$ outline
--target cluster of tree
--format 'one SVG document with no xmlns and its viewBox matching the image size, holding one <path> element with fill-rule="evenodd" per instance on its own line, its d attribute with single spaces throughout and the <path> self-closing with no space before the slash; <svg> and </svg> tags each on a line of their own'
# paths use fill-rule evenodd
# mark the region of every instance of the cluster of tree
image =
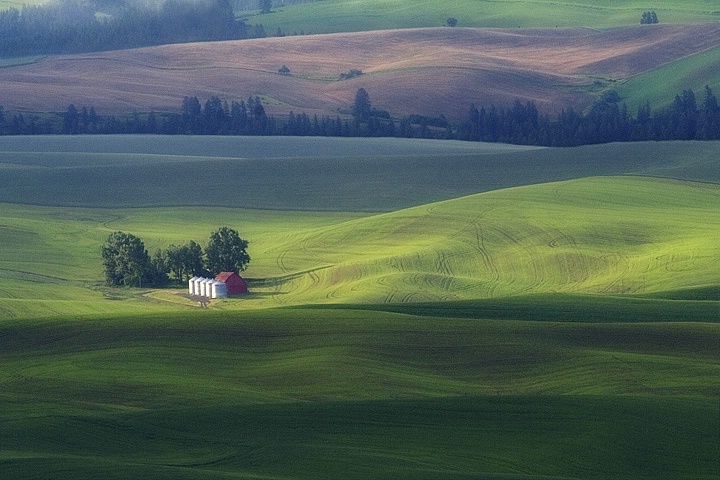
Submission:
<svg viewBox="0 0 720 480">
<path fill-rule="evenodd" d="M 676 96 L 672 104 L 666 107 L 652 110 L 648 102 L 640 106 L 635 117 L 630 115 L 626 105 L 620 103 L 616 92 L 611 91 L 594 103 L 587 113 L 580 113 L 571 108 L 566 108 L 556 117 L 541 115 L 533 102 L 522 103 L 518 100 L 509 108 L 482 108 L 478 110 L 473 104 L 470 108 L 468 120 L 460 126 L 456 137 L 465 140 L 551 146 L 570 146 L 614 142 L 659 140 L 720 140 L 720 108 L 711 87 L 705 86 L 703 102 L 699 107 L 694 92 L 688 89 Z"/>
<path fill-rule="evenodd" d="M 647 11 L 642 14 L 640 22 L 642 24 L 656 24 L 658 23 L 658 19 L 657 15 L 655 11 Z"/>
<path fill-rule="evenodd" d="M 158 287 L 167 286 L 172 280 L 179 284 L 194 276 L 213 276 L 224 271 L 239 273 L 245 269 L 251 260 L 247 252 L 248 242 L 240 237 L 237 231 L 228 227 L 222 227 L 212 233 L 204 253 L 201 246 L 192 240 L 182 246 L 170 245 L 166 250 L 159 250 L 151 257 L 148 253 L 142 240 L 133 234 L 117 231 L 109 235 L 101 250 L 103 264 L 107 284 L 111 286 Z"/>
<path fill-rule="evenodd" d="M 245 101 L 224 101 L 214 95 L 202 104 L 196 96 L 184 97 L 180 114 L 167 113 L 163 114 L 152 113 L 145 115 L 136 114 L 124 119 L 98 116 L 93 107 L 78 108 L 72 103 L 62 116 L 62 122 L 42 121 L 33 116 L 32 129 L 26 128 L 21 131 L 3 123 L 0 117 L 0 131 L 9 134 L 49 134 L 53 133 L 72 134 L 107 134 L 130 133 L 165 134 L 219 135 L 248 135 L 337 136 L 396 136 L 395 124 L 387 111 L 372 108 L 366 89 L 359 89 L 353 109 L 353 120 L 342 119 L 338 116 L 332 117 L 290 113 L 284 121 L 277 121 L 273 116 L 268 116 L 259 97 L 250 97 Z"/>
<path fill-rule="evenodd" d="M 107 3 L 110 13 L 100 12 L 94 3 L 75 0 L 64 0 L 59 2 L 33 6 L 25 5 L 20 9 L 13 8 L 0 12 L 0 55 L 13 57 L 26 55 L 86 52 L 185 42 L 251 38 L 257 29 L 248 28 L 243 21 L 236 19 L 229 0 L 190 1 L 186 0 L 166 0 L 157 7 L 143 5 L 139 2 Z"/>
<path fill-rule="evenodd" d="M 271 135 L 275 128 L 274 121 L 270 120 L 259 97 L 249 97 L 247 101 L 233 101 L 229 104 L 216 96 L 211 96 L 202 107 L 198 97 L 184 97 L 182 105 L 182 112 L 179 117 L 170 117 L 164 125 L 164 133 L 207 134 L 216 135 L 220 134 L 245 135 Z"/>
<path fill-rule="evenodd" d="M 132 115 L 126 118 L 100 117 L 93 108 L 70 106 L 59 118 L 16 115 L 8 119 L 0 105 L 0 134 L 101 133 L 105 134 L 128 133 L 220 135 L 275 135 L 312 136 L 436 138 L 549 146 L 571 146 L 612 142 L 656 140 L 720 140 L 720 106 L 711 88 L 706 85 L 701 102 L 689 88 L 676 96 L 672 105 L 652 110 L 648 102 L 642 105 L 633 117 L 615 91 L 608 92 L 584 113 L 567 107 L 557 115 L 542 114 L 532 100 L 523 104 L 519 99 L 510 107 L 478 107 L 471 105 L 465 121 L 452 125 L 444 116 L 434 117 L 411 115 L 395 120 L 387 111 L 374 108 L 365 88 L 358 89 L 350 111 L 351 118 L 320 116 L 293 112 L 279 120 L 267 114 L 260 98 L 252 96 L 245 101 L 224 101 L 213 95 L 203 105 L 197 97 L 184 97 L 180 113 Z"/>
</svg>

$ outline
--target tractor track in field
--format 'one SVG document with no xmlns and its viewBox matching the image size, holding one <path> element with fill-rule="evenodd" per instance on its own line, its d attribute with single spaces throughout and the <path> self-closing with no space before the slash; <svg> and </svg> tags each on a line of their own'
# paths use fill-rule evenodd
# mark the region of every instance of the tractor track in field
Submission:
<svg viewBox="0 0 720 480">
<path fill-rule="evenodd" d="M 442 250 L 435 250 L 437 256 L 436 267 L 437 271 L 446 276 L 450 277 L 454 277 L 454 272 L 449 262 L 447 254 Z"/>
<path fill-rule="evenodd" d="M 311 283 L 309 288 L 314 288 L 321 284 L 320 279 L 320 278 L 318 274 L 317 274 L 315 270 L 308 271 L 308 275 Z"/>
<path fill-rule="evenodd" d="M 285 258 L 288 254 L 288 250 L 284 250 L 276 257 L 276 262 L 278 266 L 283 273 L 287 273 L 291 270 L 286 266 L 285 262 Z"/>
<path fill-rule="evenodd" d="M 485 245 L 485 238 L 482 227 L 480 225 L 479 221 L 492 209 L 490 208 L 485 210 L 478 215 L 462 229 L 450 236 L 450 238 L 456 238 L 466 234 L 474 236 L 475 241 L 471 246 L 480 253 L 487 268 L 493 271 L 497 274 L 497 270 L 493 264 L 491 258 Z"/>
<path fill-rule="evenodd" d="M 102 227 L 112 230 L 112 226 L 111 228 L 110 225 L 112 223 L 118 222 L 126 218 L 126 216 L 122 215 L 113 215 L 111 218 L 105 221 L 101 222 Z"/>
<path fill-rule="evenodd" d="M 497 284 L 500 280 L 500 273 L 493 261 L 492 256 L 489 252 L 485 244 L 485 236 L 483 229 L 480 225 L 480 220 L 493 208 L 488 208 L 479 213 L 477 216 L 462 229 L 452 234 L 449 238 L 460 238 L 467 235 L 474 240 L 462 240 L 469 243 L 473 249 L 478 253 L 485 267 L 489 271 L 491 280 L 488 287 L 488 296 L 492 296 L 496 289 Z"/>
<path fill-rule="evenodd" d="M 401 258 L 397 257 L 389 257 L 388 262 L 389 266 L 399 272 L 404 273 L 406 272 L 406 269 Z"/>
<path fill-rule="evenodd" d="M 524 252 L 529 260 L 528 264 L 523 266 L 531 272 L 531 279 L 529 285 L 520 288 L 517 293 L 537 291 L 543 283 L 543 279 L 538 267 L 534 252 L 526 246 L 516 237 L 510 232 L 502 228 L 497 227 L 493 227 L 493 230 L 497 232 L 509 242 L 520 250 Z M 511 278 L 510 285 L 516 282 L 515 278 Z"/>
<path fill-rule="evenodd" d="M 492 280 L 496 282 L 500 280 L 500 274 L 489 253 L 485 245 L 485 236 L 482 229 L 478 223 L 474 222 L 472 224 L 475 230 L 475 235 L 476 241 L 474 246 L 480 255 L 486 268 L 490 271 Z"/>
<path fill-rule="evenodd" d="M 552 235 L 552 239 L 548 243 L 548 247 L 552 249 L 557 249 L 567 245 L 573 253 L 569 254 L 563 254 L 562 257 L 565 260 L 564 269 L 562 264 L 559 264 L 559 269 L 562 276 L 567 278 L 561 278 L 561 282 L 576 287 L 587 281 L 590 277 L 587 254 L 578 247 L 577 242 L 574 237 L 560 229 L 554 228 L 548 228 L 547 231 Z M 570 272 L 574 272 L 578 275 L 571 275 Z"/>
<path fill-rule="evenodd" d="M 422 275 L 422 282 L 426 285 L 434 289 L 439 289 L 446 292 L 450 292 L 455 281 L 455 276 L 435 275 Z"/>
<path fill-rule="evenodd" d="M 630 273 L 629 258 L 625 255 L 610 254 L 604 255 L 601 258 L 608 261 L 608 268 L 614 266 L 618 267 L 621 263 L 624 267 L 622 272 L 620 272 L 612 281 L 601 288 L 598 292 L 603 294 L 614 293 L 626 293 L 625 291 L 628 287 L 625 286 L 625 280 Z M 643 279 L 643 285 L 645 282 Z"/>
<path fill-rule="evenodd" d="M 6 269 L 0 269 L 0 277 L 8 278 L 27 281 L 38 283 L 55 284 L 65 285 L 86 286 L 86 283 L 78 281 L 73 281 L 57 277 L 16 270 Z"/>
<path fill-rule="evenodd" d="M 399 290 L 396 286 L 391 285 L 386 282 L 386 277 L 380 277 L 377 282 L 380 285 L 390 290 L 385 296 L 384 303 L 390 304 L 391 303 L 397 303 L 396 298 L 398 296 Z"/>
</svg>

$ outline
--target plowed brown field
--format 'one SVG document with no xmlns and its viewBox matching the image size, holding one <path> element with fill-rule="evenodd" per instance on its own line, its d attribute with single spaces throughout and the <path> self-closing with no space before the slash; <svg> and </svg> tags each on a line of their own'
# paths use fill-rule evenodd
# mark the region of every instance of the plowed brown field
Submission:
<svg viewBox="0 0 720 480">
<path fill-rule="evenodd" d="M 358 88 L 363 87 L 369 92 L 373 105 L 396 114 L 463 115 L 471 101 L 483 106 L 532 99 L 547 109 L 569 106 L 583 107 L 593 101 L 587 89 L 598 79 L 621 80 L 683 57 L 720 45 L 720 24 L 699 25 L 651 25 L 601 31 L 586 29 L 545 29 L 519 30 L 442 28 L 274 38 L 239 41 L 185 44 L 101 53 L 48 57 L 35 63 L 0 69 L 0 104 L 6 108 L 33 111 L 62 111 L 70 104 L 94 106 L 99 113 L 178 110 L 184 95 L 197 95 L 202 101 L 213 94 L 230 101 L 256 95 L 266 97 L 269 112 L 279 114 L 291 111 L 333 115 L 349 107 Z M 351 69 L 363 70 L 363 76 L 341 82 L 338 75 Z M 291 75 L 284 76 L 277 73 L 282 64 L 291 68 Z"/>
</svg>

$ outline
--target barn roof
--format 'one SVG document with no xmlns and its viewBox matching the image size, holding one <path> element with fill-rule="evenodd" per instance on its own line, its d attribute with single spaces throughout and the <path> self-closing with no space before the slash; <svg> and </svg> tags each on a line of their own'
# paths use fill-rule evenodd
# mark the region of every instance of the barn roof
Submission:
<svg viewBox="0 0 720 480">
<path fill-rule="evenodd" d="M 237 273 L 233 272 L 221 272 L 214 278 L 217 280 L 222 282 L 226 282 L 228 278 L 229 278 L 234 275 L 239 277 L 241 278 Z"/>
</svg>

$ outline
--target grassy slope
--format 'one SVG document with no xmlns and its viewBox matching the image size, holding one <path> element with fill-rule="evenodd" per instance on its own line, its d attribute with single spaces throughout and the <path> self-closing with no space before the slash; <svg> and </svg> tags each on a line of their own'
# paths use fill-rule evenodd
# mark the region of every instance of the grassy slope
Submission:
<svg viewBox="0 0 720 480">
<path fill-rule="evenodd" d="M 626 178 L 588 179 L 498 191 L 357 220 L 292 237 L 284 245 L 259 239 L 253 271 L 263 276 L 277 275 L 278 269 L 290 276 L 277 286 L 279 303 L 295 303 L 295 296 L 316 303 L 353 302 L 386 303 L 466 299 L 549 292 L 618 294 L 650 292 L 720 284 L 716 266 L 720 258 L 717 242 L 720 190 L 715 186 Z"/>
<path fill-rule="evenodd" d="M 6 206 L 3 210 L 1 236 L 7 246 L 0 260 L 1 283 L 6 285 L 3 305 L 6 315 L 21 316 L 64 312 L 80 314 L 124 308 L 125 303 L 102 300 L 102 288 L 82 299 L 82 289 L 101 281 L 99 246 L 112 230 L 130 231 L 144 239 L 149 251 L 194 239 L 202 243 L 216 226 L 230 224 L 251 241 L 252 264 L 246 275 L 256 279 L 251 299 L 216 303 L 216 308 L 230 309 L 313 303 L 385 303 L 462 300 L 555 292 L 603 294 L 645 293 L 674 291 L 692 287 L 711 287 L 720 284 L 716 267 L 720 254 L 717 241 L 720 188 L 710 184 L 619 177 L 594 178 L 503 190 L 377 215 L 338 213 L 304 213 L 179 207 L 156 209 L 61 209 L 49 207 Z M 150 308 L 190 308 L 193 303 L 170 292 L 153 292 Z M 35 300 L 29 283 L 34 281 L 57 293 L 40 301 Z M 128 299 L 137 308 L 150 300 Z"/>
<path fill-rule="evenodd" d="M 356 311 L 270 310 L 232 314 L 204 312 L 144 317 L 102 317 L 92 320 L 13 321 L 0 324 L 2 450 L 0 465 L 7 475 L 62 478 L 262 478 L 360 478 L 538 478 L 545 475 L 572 478 L 709 478 L 717 475 L 717 380 L 720 370 L 716 353 L 717 325 L 639 324 L 587 325 L 444 319 Z"/>
<path fill-rule="evenodd" d="M 715 235 L 719 190 L 714 186 L 660 180 L 613 178 L 580 180 L 499 191 L 381 215 L 186 208 L 91 209 L 2 205 L 3 245 L 16 245 L 16 251 L 2 251 L 0 291 L 17 299 L 0 299 L 0 371 L 0 469 L 9 476 L 79 479 L 326 478 L 546 478 L 709 479 L 718 476 L 717 355 L 717 305 L 711 289 L 675 292 L 676 297 L 699 295 L 700 301 L 542 294 L 501 300 L 372 307 L 399 313 L 341 308 L 247 309 L 275 303 L 257 295 L 249 302 L 225 303 L 224 311 L 200 310 L 169 292 L 156 301 L 125 290 L 88 292 L 95 260 L 83 253 L 116 227 L 135 231 L 153 247 L 192 236 L 199 240 L 220 222 L 236 225 L 261 249 L 252 251 L 254 268 L 278 271 L 277 250 L 287 249 L 286 262 L 308 261 L 295 247 L 313 248 L 314 263 L 336 257 L 339 240 L 353 247 L 345 258 L 362 265 L 366 254 L 381 257 L 405 249 L 426 253 L 422 246 L 433 234 L 443 239 L 460 230 L 447 247 L 462 246 L 469 214 L 481 206 L 488 221 L 483 227 L 517 233 L 531 227 L 518 241 L 530 248 L 547 251 L 586 247 L 586 237 L 554 236 L 568 229 L 605 228 L 594 247 L 650 253 L 681 245 L 681 256 L 668 259 L 671 266 L 690 260 L 696 273 L 691 281 L 659 272 L 667 289 L 676 283 L 693 284 L 705 276 L 717 284 L 716 272 L 699 265 L 702 255 L 716 255 L 706 264 L 717 265 L 716 241 L 693 258 L 694 247 Z M 9 263 L 38 258 L 33 269 L 75 272 L 81 280 L 64 281 L 5 269 Z M 437 265 L 432 251 L 426 262 L 412 252 L 407 255 L 422 268 L 454 268 L 453 259 Z M 74 258 L 64 266 L 51 266 L 65 250 Z M 606 208 L 589 222 L 584 209 L 596 210 L 600 200 Z M 312 301 L 312 290 L 286 294 Z M 515 247 L 500 236 L 498 246 Z M 379 267 L 387 272 L 401 260 Z M 686 162 L 663 164 L 672 170 Z M 19 239 L 34 247 L 32 256 Z M 388 285 L 377 285 L 376 296 Z"/>
<path fill-rule="evenodd" d="M 501 192 L 367 218 L 367 213 L 331 213 L 327 210 L 392 210 L 492 189 L 601 174 L 635 173 L 720 181 L 715 143 L 654 143 L 594 146 L 574 149 L 535 149 L 453 142 L 416 143 L 404 140 L 141 137 L 130 142 L 124 137 L 0 138 L 3 153 L 0 195 L 4 201 L 85 206 L 73 209 L 5 205 L 1 210 L 0 235 L 4 246 L 0 262 L 4 316 L 31 316 L 70 313 L 81 315 L 131 308 L 171 309 L 192 307 L 192 303 L 175 295 L 153 293 L 154 301 L 125 292 L 107 292 L 97 286 L 102 279 L 98 248 L 111 231 L 121 229 L 142 236 L 150 251 L 192 239 L 202 243 L 218 225 L 232 225 L 251 241 L 251 277 L 277 279 L 257 286 L 254 306 L 322 302 L 433 301 L 552 291 L 596 293 L 658 292 L 719 283 L 711 268 L 716 251 L 712 239 L 717 207 L 715 189 L 662 182 L 620 180 L 594 180 Z M 609 193 L 633 201 L 625 206 L 606 203 Z M 102 206 L 169 205 L 164 208 L 96 208 Z M 315 150 L 331 156 L 323 158 L 308 158 Z M 555 188 L 566 190 L 566 198 L 555 197 Z M 105 300 L 128 296 L 124 303 Z M 34 148 L 59 153 L 31 153 Z M 286 209 L 319 210 L 314 214 Z M 289 151 L 301 157 L 288 159 Z"/>
<path fill-rule="evenodd" d="M 544 28 L 580 26 L 605 27 L 638 24 L 642 13 L 650 8 L 656 11 L 662 23 L 699 23 L 716 21 L 718 17 L 717 5 L 712 0 L 697 0 L 679 3 L 671 0 L 658 0 L 651 5 L 639 0 L 626 1 L 612 0 L 595 1 L 587 0 L 574 1 L 538 0 L 483 2 L 471 2 L 460 0 L 450 0 L 443 2 L 424 0 L 409 3 L 402 0 L 369 1 L 365 0 L 324 0 L 320 2 L 278 8 L 275 13 L 249 17 L 248 23 L 262 23 L 270 34 L 280 28 L 287 34 L 300 33 L 321 33 L 443 26 L 449 16 L 459 19 L 459 26 L 480 27 L 515 28 L 519 27 Z"/>
<path fill-rule="evenodd" d="M 592 146 L 569 149 L 539 149 L 458 142 L 420 142 L 392 139 L 366 139 L 153 137 L 129 140 L 128 137 L 0 138 L 0 202 L 43 205 L 90 207 L 203 206 L 289 210 L 342 211 L 390 211 L 490 190 L 599 175 L 637 174 L 716 182 L 720 181 L 720 167 L 716 160 L 717 142 L 644 143 Z M 50 152 L 32 154 L 32 149 Z"/>
<path fill-rule="evenodd" d="M 653 106 L 659 106 L 669 102 L 682 91 L 689 88 L 694 90 L 698 105 L 702 106 L 705 85 L 709 85 L 715 93 L 720 91 L 720 82 L 715 75 L 708 73 L 717 71 L 720 67 L 720 48 L 715 48 L 704 52 L 689 56 L 627 80 L 614 86 L 623 100 L 627 102 L 631 112 L 635 112 L 638 106 L 648 101 Z"/>
<path fill-rule="evenodd" d="M 493 305 L 473 303 L 468 308 L 472 321 L 341 311 L 290 310 L 247 313 L 177 312 L 154 317 L 137 317 L 134 305 L 152 309 L 155 304 L 130 300 L 118 303 L 126 315 L 75 322 L 58 313 L 53 320 L 0 322 L 0 440 L 0 470 L 9 477 L 96 478 L 498 478 L 717 478 L 719 449 L 717 406 L 717 325 L 568 325 L 476 321 Z M 634 304 L 630 309 L 610 298 L 611 306 L 635 321 L 654 322 L 658 312 L 678 312 L 704 304 L 706 313 L 715 311 L 711 302 Z M 551 304 L 552 317 L 566 315 L 569 309 L 551 295 L 500 303 L 498 318 L 534 317 L 533 307 L 540 301 Z M 13 283 L 4 274 L 0 290 L 27 296 L 29 283 Z M 590 18 L 563 6 L 556 19 Z M 302 217 L 314 228 L 333 218 L 322 215 Z M 73 285 L 68 304 L 82 299 L 86 287 Z M 35 278 L 44 296 L 58 290 L 45 279 Z M 491 17 L 512 27 L 518 11 Z M 582 299 L 570 299 L 570 310 L 586 314 Z M 466 11 L 468 1 L 451 13 L 440 12 L 440 20 Z M 146 214 L 133 224 L 154 232 Z M 621 23 L 638 15 L 622 11 L 627 1 L 617 10 Z M 696 171 L 716 171 L 712 162 L 694 164 Z M 692 19 L 694 12 L 683 18 L 657 8 L 662 18 Z M 657 171 L 666 174 L 679 167 L 672 164 Z M 679 9 L 696 10 L 695 4 L 682 3 Z M 536 7 L 523 10 L 539 19 Z M 687 166 L 693 164 L 692 152 L 686 151 Z M 423 313 L 442 304 L 420 307 Z M 187 211 L 178 216 L 187 225 Z M 40 241 L 38 248 L 56 248 Z"/>
</svg>

